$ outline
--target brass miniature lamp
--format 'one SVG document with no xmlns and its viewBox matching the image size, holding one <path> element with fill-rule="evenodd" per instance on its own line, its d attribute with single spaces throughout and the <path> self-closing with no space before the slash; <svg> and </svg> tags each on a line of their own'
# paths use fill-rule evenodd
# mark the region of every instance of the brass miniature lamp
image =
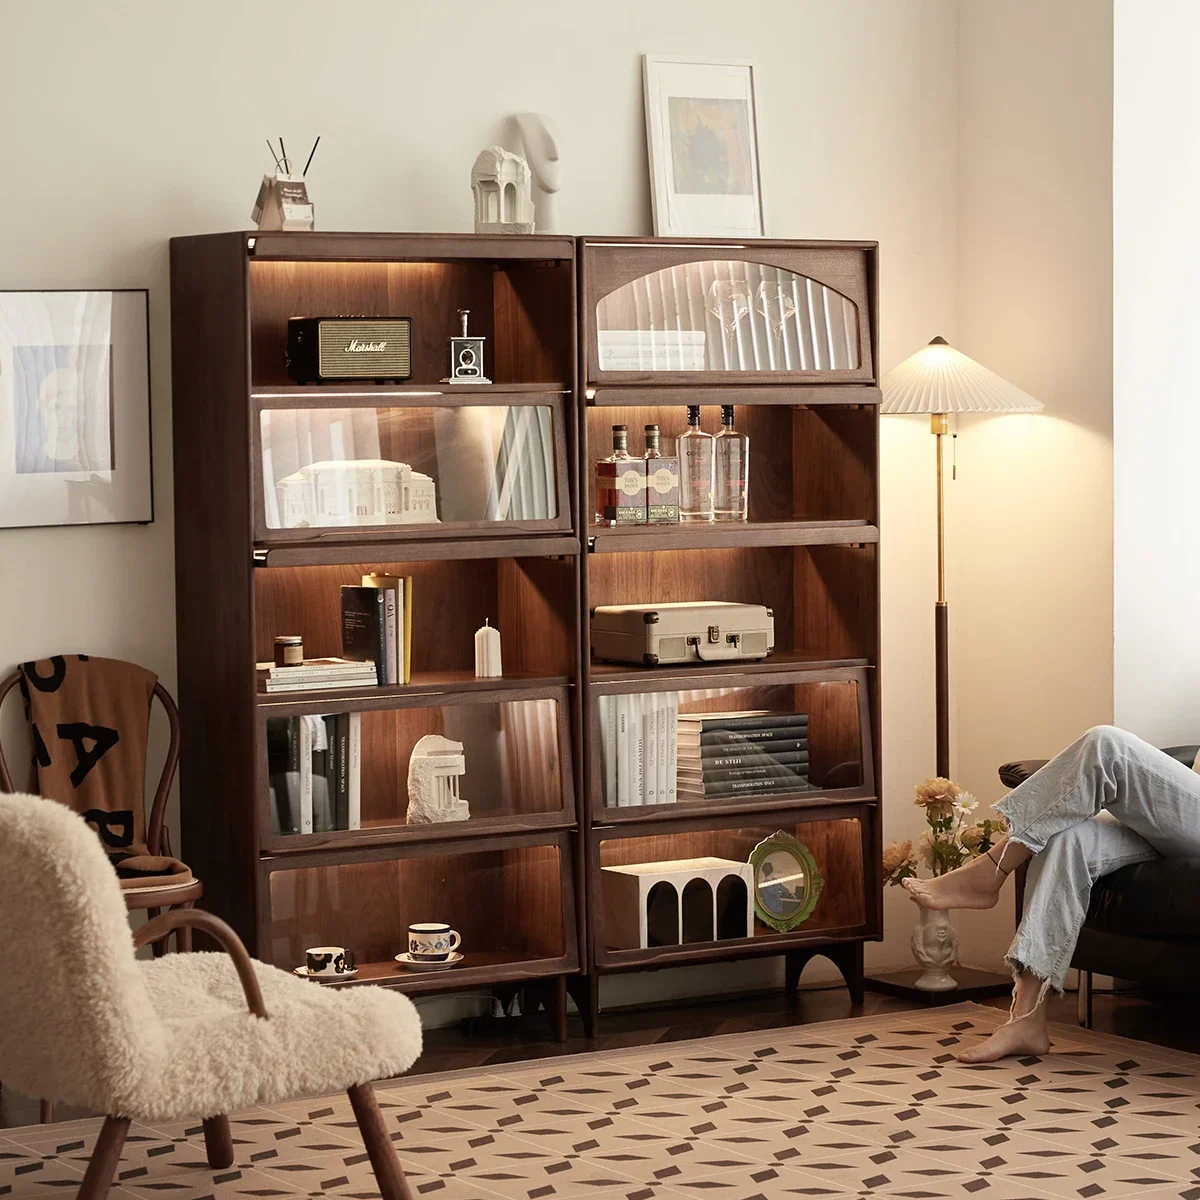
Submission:
<svg viewBox="0 0 1200 1200">
<path fill-rule="evenodd" d="M 936 686 L 936 768 L 938 776 L 950 776 L 948 611 L 945 588 L 943 439 L 950 431 L 950 415 L 960 413 L 987 413 L 998 414 L 1042 411 L 1042 403 L 957 350 L 937 336 L 929 344 L 891 370 L 882 380 L 882 412 L 888 414 L 930 413 L 931 431 L 936 436 L 938 597 L 935 606 Z"/>
</svg>

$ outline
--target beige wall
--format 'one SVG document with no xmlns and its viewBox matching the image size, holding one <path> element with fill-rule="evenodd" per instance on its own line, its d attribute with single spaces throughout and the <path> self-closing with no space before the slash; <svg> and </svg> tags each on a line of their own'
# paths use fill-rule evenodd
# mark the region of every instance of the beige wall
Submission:
<svg viewBox="0 0 1200 1200">
<path fill-rule="evenodd" d="M 1114 364 L 1115 498 L 1115 694 L 1117 722 L 1158 745 L 1200 743 L 1200 555 L 1196 551 L 1197 514 L 1200 510 L 1200 413 L 1195 384 L 1200 239 L 1197 235 L 1196 199 L 1200 168 L 1194 146 L 1200 110 L 1195 64 L 1200 60 L 1200 6 L 1189 0 L 1117 0 L 1114 85 L 1114 266 L 1116 355 Z"/>
<path fill-rule="evenodd" d="M 538 108 L 556 116 L 564 139 L 565 182 L 559 216 L 568 232 L 640 234 L 650 232 L 639 57 L 644 50 L 753 57 L 760 70 L 761 149 L 770 233 L 781 236 L 878 238 L 882 248 L 882 366 L 889 367 L 939 332 L 1044 398 L 1057 417 L 1022 435 L 1015 425 L 984 427 L 959 440 L 964 475 L 953 494 L 960 703 L 959 761 L 966 782 L 990 797 L 995 759 L 1051 749 L 1078 726 L 1107 715 L 1105 486 L 1107 435 L 1103 301 L 1099 135 L 1091 107 L 1102 102 L 1108 28 L 1088 3 L 969 3 L 950 0 L 747 0 L 734 23 L 719 0 L 611 0 L 602 9 L 554 0 L 530 0 L 514 15 L 490 5 L 409 5 L 367 0 L 343 7 L 331 33 L 328 2 L 208 0 L 203 4 L 0 0 L 6 57 L 0 96 L 22 118 L 5 124 L 6 186 L 0 190 L 0 287 L 151 287 L 157 521 L 152 527 L 0 532 L 6 583 L 0 594 L 0 665 L 66 648 L 136 658 L 175 682 L 166 239 L 173 235 L 242 227 L 267 157 L 262 138 L 282 133 L 292 148 L 323 134 L 311 181 L 322 229 L 469 229 L 469 166 L 480 146 L 506 137 L 505 113 Z M 932 762 L 933 502 L 930 435 L 920 422 L 887 418 L 883 436 L 885 786 L 888 836 L 918 831 L 907 794 Z M 774 962 L 612 980 L 611 999 L 737 987 L 778 977 Z M 888 896 L 888 943 L 870 951 L 874 964 L 903 964 L 913 915 L 903 896 Z M 1021 553 L 1039 573 L 1005 567 Z M 1000 932 L 980 950 L 999 956 Z"/>
<path fill-rule="evenodd" d="M 962 350 L 1042 400 L 1044 415 L 963 420 L 957 442 L 959 479 L 948 487 L 950 576 L 956 680 L 956 778 L 986 801 L 1002 795 L 995 767 L 1012 758 L 1050 756 L 1092 724 L 1112 721 L 1112 5 L 1094 0 L 963 0 L 959 7 L 958 344 Z M 1011 910 L 1006 905 L 990 913 L 959 915 L 964 958 L 995 957 L 1011 931 Z"/>
</svg>

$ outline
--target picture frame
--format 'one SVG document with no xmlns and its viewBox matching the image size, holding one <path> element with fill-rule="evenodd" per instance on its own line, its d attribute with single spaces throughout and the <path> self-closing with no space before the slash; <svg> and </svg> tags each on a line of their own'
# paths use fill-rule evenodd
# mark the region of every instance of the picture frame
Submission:
<svg viewBox="0 0 1200 1200">
<path fill-rule="evenodd" d="M 779 831 L 757 844 L 748 859 L 752 869 L 755 915 L 768 927 L 778 932 L 790 932 L 807 920 L 815 908 L 825 883 L 813 856 L 807 847 L 795 837 L 783 831 Z"/>
<path fill-rule="evenodd" d="M 653 55 L 642 55 L 648 154 L 655 236 L 764 237 L 765 225 L 759 158 L 755 68 L 751 60 Z"/>
<path fill-rule="evenodd" d="M 61 290 L 0 291 L 0 528 L 63 526 L 86 524 L 147 524 L 154 520 L 149 349 L 149 297 L 147 289 Z"/>
</svg>

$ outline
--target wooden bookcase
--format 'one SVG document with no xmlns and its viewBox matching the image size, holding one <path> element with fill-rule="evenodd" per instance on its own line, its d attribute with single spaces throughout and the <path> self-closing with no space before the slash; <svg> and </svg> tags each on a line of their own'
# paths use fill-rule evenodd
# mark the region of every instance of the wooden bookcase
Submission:
<svg viewBox="0 0 1200 1200">
<path fill-rule="evenodd" d="M 184 851 L 205 884 L 206 905 L 231 922 L 259 958 L 293 968 L 309 945 L 338 943 L 355 949 L 362 981 L 422 992 L 477 989 L 544 1003 L 564 1037 L 568 987 L 594 1031 L 601 974 L 781 953 L 791 988 L 814 953 L 831 957 L 858 998 L 864 941 L 881 937 L 877 315 L 875 244 L 441 235 L 230 233 L 171 241 L 178 656 L 183 739 L 181 792 Z M 761 708 L 809 715 L 810 788 L 799 793 L 616 808 L 604 806 L 598 709 L 603 696 L 677 691 L 684 711 Z M 605 933 L 602 868 L 707 855 L 744 862 L 759 841 L 783 829 L 811 850 L 825 885 L 809 919 L 786 935 L 757 923 L 752 936 L 635 949 L 611 947 Z M 611 528 L 594 524 L 594 462 L 609 452 L 611 424 L 627 423 L 639 453 L 642 425 L 657 422 L 669 444 L 684 430 L 686 405 L 698 403 L 711 433 L 726 402 L 751 440 L 749 521 Z M 301 633 L 308 657 L 340 653 L 339 587 L 375 570 L 414 578 L 413 674 L 410 685 L 284 695 L 259 693 L 255 664 L 269 659 L 274 635 Z M 330 457 L 401 460 L 435 478 L 441 522 L 285 528 L 271 498 L 293 440 L 315 462 L 327 425 L 357 431 L 363 419 L 379 440 Z M 649 668 L 591 661 L 588 614 L 592 605 L 703 599 L 764 603 L 775 612 L 776 651 L 763 663 Z M 272 822 L 268 721 L 343 712 L 361 714 L 362 828 L 307 834 L 282 833 Z M 288 316 L 412 316 L 413 378 L 404 385 L 291 386 L 282 360 Z M 407 826 L 407 761 L 414 741 L 432 731 L 464 741 L 469 821 Z M 704 369 L 603 369 L 602 335 L 610 331 L 705 330 Z M 447 973 L 407 974 L 392 961 L 413 920 L 446 920 L 462 934 L 465 961 Z M 496 438 L 535 429 L 541 485 L 517 501 L 479 472 L 497 464 Z M 486 336 L 489 386 L 443 386 L 457 309 L 470 308 L 472 331 Z M 488 619 L 502 630 L 504 677 L 475 680 L 472 635 Z M 734 281 L 742 307 L 731 333 L 705 299 L 717 280 Z"/>
<path fill-rule="evenodd" d="M 183 840 L 189 862 L 206 884 L 206 904 L 231 923 L 259 958 L 292 969 L 308 945 L 343 944 L 356 951 L 360 982 L 383 983 L 411 992 L 480 989 L 546 1003 L 559 1037 L 565 1037 L 566 978 L 581 972 L 582 860 L 578 817 L 581 671 L 577 455 L 575 246 L 572 238 L 335 234 L 230 234 L 174 239 L 171 244 L 178 656 L 184 751 L 181 778 Z M 414 579 L 411 685 L 281 695 L 260 693 L 255 664 L 269 660 L 276 634 L 301 633 L 308 657 L 340 654 L 340 588 L 373 569 Z M 306 834 L 283 832 L 273 823 L 267 745 L 268 721 L 347 712 L 361 714 L 362 828 Z M 365 523 L 283 528 L 273 491 L 290 454 L 302 468 L 323 457 L 403 461 L 435 478 L 443 520 L 427 524 Z M 289 316 L 411 316 L 413 378 L 403 385 L 294 386 L 283 363 Z M 425 733 L 446 733 L 466 746 L 469 821 L 406 825 L 408 755 Z M 465 961 L 448 972 L 411 974 L 391 960 L 406 947 L 409 921 L 446 920 L 461 933 Z M 443 386 L 459 308 L 470 308 L 472 332 L 485 335 L 488 386 Z M 487 619 L 501 630 L 505 673 L 499 680 L 474 678 L 473 634 Z M 507 491 L 485 473 L 501 441 L 516 466 Z"/>
<path fill-rule="evenodd" d="M 789 990 L 810 958 L 821 953 L 838 965 L 856 1001 L 861 1001 L 864 942 L 882 936 L 879 702 L 878 434 L 876 245 L 863 243 L 585 238 L 580 240 L 580 527 L 584 534 L 584 786 L 590 1011 L 596 1013 L 597 978 L 607 973 L 773 954 L 785 955 Z M 752 709 L 809 714 L 810 783 L 806 791 L 654 805 L 606 806 L 602 784 L 601 698 L 644 692 L 678 692 L 682 711 Z M 752 936 L 629 948 L 606 936 L 603 868 L 707 856 L 745 862 L 757 843 L 782 829 L 811 850 L 825 885 L 812 915 L 790 933 L 778 933 L 757 919 Z M 657 423 L 668 446 L 685 428 L 687 405 L 701 405 L 703 428 L 717 432 L 721 405 L 731 403 L 750 444 L 748 521 L 614 527 L 595 524 L 594 464 L 611 450 L 610 425 L 628 426 L 631 454 L 640 454 L 643 425 Z M 762 663 L 643 667 L 592 661 L 587 617 L 593 605 L 715 600 L 763 604 L 774 610 L 776 651 Z M 662 355 L 675 330 L 704 331 L 703 370 L 693 359 L 645 363 L 645 356 Z M 605 333 L 628 347 L 630 330 L 661 339 L 636 364 L 617 358 L 618 369 L 605 369 Z"/>
</svg>

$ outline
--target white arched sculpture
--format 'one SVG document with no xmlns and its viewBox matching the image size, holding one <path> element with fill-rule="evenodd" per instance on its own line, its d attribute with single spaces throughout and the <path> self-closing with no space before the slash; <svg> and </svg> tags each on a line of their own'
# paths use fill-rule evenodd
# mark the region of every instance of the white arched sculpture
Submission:
<svg viewBox="0 0 1200 1200">
<path fill-rule="evenodd" d="M 459 796 L 459 777 L 465 774 L 464 744 L 431 733 L 421 737 L 413 748 L 408 771 L 408 806 L 406 820 L 408 824 L 438 823 L 465 820 L 470 816 L 469 804 Z"/>
<path fill-rule="evenodd" d="M 534 230 L 534 214 L 530 191 L 531 170 L 523 158 L 498 146 L 492 146 L 480 152 L 472 168 L 471 183 L 474 197 L 475 233 L 528 234 Z"/>
<path fill-rule="evenodd" d="M 539 113 L 519 113 L 515 118 L 533 178 L 536 228 L 543 233 L 557 232 L 557 194 L 561 187 L 562 167 L 559 148 L 560 140 L 556 124 L 548 115 Z"/>
</svg>

